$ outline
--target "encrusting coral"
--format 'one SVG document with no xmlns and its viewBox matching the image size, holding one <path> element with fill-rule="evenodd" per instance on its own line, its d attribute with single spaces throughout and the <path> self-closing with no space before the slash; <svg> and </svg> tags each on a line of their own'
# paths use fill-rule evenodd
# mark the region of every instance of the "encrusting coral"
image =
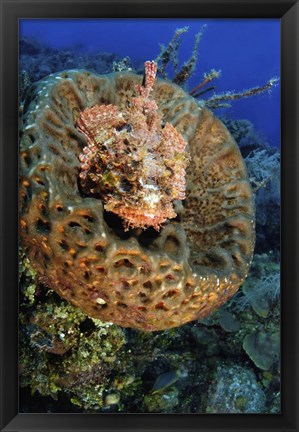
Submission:
<svg viewBox="0 0 299 432">
<path fill-rule="evenodd" d="M 152 86 L 142 85 L 142 77 L 128 72 L 120 72 L 108 75 L 98 75 L 82 70 L 71 70 L 51 75 L 38 82 L 23 113 L 24 126 L 21 141 L 20 164 L 20 231 L 23 248 L 42 282 L 92 317 L 147 331 L 176 327 L 191 320 L 203 318 L 233 295 L 246 277 L 252 258 L 254 243 L 254 208 L 252 192 L 243 159 L 235 142 L 223 124 L 208 110 L 199 106 L 195 99 L 185 93 L 179 86 L 158 78 Z M 93 162 L 91 133 L 81 122 L 94 110 L 113 112 L 114 120 L 105 124 L 101 115 L 97 128 L 103 128 L 100 143 L 104 145 L 103 153 L 94 152 L 100 159 L 108 154 L 109 164 L 116 162 L 112 153 L 116 152 L 117 132 L 129 140 L 130 163 L 140 155 L 142 139 L 151 137 L 150 118 L 152 114 L 153 127 L 158 128 L 156 120 L 162 125 L 159 135 L 165 149 L 160 153 L 159 147 L 152 153 L 146 145 L 138 177 L 151 167 L 145 158 L 153 155 L 161 172 L 150 182 L 148 173 L 144 185 L 156 187 L 159 179 L 164 195 L 155 213 L 153 228 L 141 229 L 149 226 L 149 220 L 144 213 L 140 222 L 140 203 L 146 188 L 139 179 L 131 179 L 118 166 L 109 167 L 106 178 L 108 189 L 95 186 L 95 194 L 85 188 L 93 179 L 91 174 L 96 173 L 99 179 L 103 179 L 103 171 L 94 168 Z M 130 199 L 129 194 L 111 186 L 114 182 L 112 174 L 119 180 L 126 179 L 131 187 L 137 185 L 137 201 L 127 211 L 138 215 L 138 220 L 127 217 L 126 227 L 137 227 L 125 232 L 120 221 L 107 210 L 115 210 L 123 219 L 126 212 L 118 205 Z M 117 131 L 117 112 L 126 114 L 120 124 L 125 129 Z M 183 173 L 189 158 L 185 152 L 185 141 L 191 162 L 186 169 L 186 189 Z M 168 192 L 168 169 L 171 173 L 172 187 Z M 107 140 L 110 130 L 112 140 L 111 153 Z M 131 141 L 133 132 L 139 131 L 141 136 Z M 136 150 L 130 148 L 135 142 Z M 155 219 L 158 212 L 162 217 Z"/>
</svg>

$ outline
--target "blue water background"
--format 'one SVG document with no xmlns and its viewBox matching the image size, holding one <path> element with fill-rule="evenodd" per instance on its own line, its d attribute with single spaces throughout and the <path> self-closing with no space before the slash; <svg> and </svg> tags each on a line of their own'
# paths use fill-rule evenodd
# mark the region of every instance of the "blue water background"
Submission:
<svg viewBox="0 0 299 432">
<path fill-rule="evenodd" d="M 142 61 L 155 59 L 160 51 L 159 44 L 168 44 L 177 28 L 189 26 L 189 31 L 183 35 L 183 40 L 180 50 L 180 64 L 189 59 L 192 53 L 195 35 L 203 25 L 207 25 L 199 46 L 196 72 L 188 82 L 189 90 L 202 82 L 204 72 L 209 72 L 212 68 L 222 70 L 221 78 L 210 84 L 215 85 L 217 93 L 229 90 L 238 91 L 265 84 L 269 79 L 280 75 L 280 21 L 276 19 L 85 19 L 75 20 L 37 19 L 33 20 L 23 19 L 20 22 L 20 37 L 34 37 L 46 45 L 60 49 L 76 49 L 91 53 L 102 52 L 112 52 L 122 57 L 129 56 L 134 64 Z M 233 102 L 231 108 L 216 111 L 217 115 L 224 115 L 237 119 L 247 119 L 252 122 L 257 132 L 272 146 L 279 147 L 280 143 L 280 88 L 278 84 L 271 92 Z"/>
</svg>

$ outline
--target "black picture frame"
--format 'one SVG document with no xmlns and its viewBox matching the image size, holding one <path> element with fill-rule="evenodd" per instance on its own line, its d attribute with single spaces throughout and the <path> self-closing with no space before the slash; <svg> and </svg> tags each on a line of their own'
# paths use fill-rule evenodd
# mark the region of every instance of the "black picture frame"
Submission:
<svg viewBox="0 0 299 432">
<path fill-rule="evenodd" d="M 0 301 L 1 333 L 1 418 L 0 425 L 1 431 L 143 431 L 241 431 L 278 431 L 289 432 L 298 431 L 298 288 L 298 227 L 299 117 L 299 1 L 289 0 L 150 0 L 146 1 L 94 0 L 43 0 L 0 0 L 1 10 L 1 133 L 0 159 L 1 165 L 1 297 Z M 282 405 L 281 414 L 251 415 L 120 414 L 18 414 L 18 368 L 17 364 L 18 342 L 18 213 L 17 209 L 18 181 L 18 19 L 23 18 L 94 18 L 98 17 L 131 18 L 145 17 L 194 18 L 281 18 L 281 156 L 282 179 L 281 223 L 282 319 L 281 329 L 282 341 Z"/>
</svg>

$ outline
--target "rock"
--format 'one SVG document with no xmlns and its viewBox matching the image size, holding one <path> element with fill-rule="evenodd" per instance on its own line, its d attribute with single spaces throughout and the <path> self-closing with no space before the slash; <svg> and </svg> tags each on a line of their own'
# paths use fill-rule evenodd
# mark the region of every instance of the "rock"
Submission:
<svg viewBox="0 0 299 432">
<path fill-rule="evenodd" d="M 105 397 L 105 404 L 106 406 L 113 405 L 117 404 L 119 402 L 120 398 L 119 394 L 113 393 L 109 394 Z"/>
<path fill-rule="evenodd" d="M 145 411 L 150 412 L 160 412 L 167 413 L 171 412 L 177 406 L 179 402 L 178 395 L 179 393 L 176 387 L 172 386 L 164 391 L 163 393 L 158 392 L 149 394 L 145 396 L 143 401 L 145 409 Z"/>
<path fill-rule="evenodd" d="M 222 365 L 217 368 L 214 379 L 208 391 L 208 397 L 207 395 L 208 405 L 206 408 L 206 413 L 265 413 L 265 395 L 257 381 L 254 372 L 250 369 L 234 365 Z"/>
<path fill-rule="evenodd" d="M 219 323 L 223 330 L 225 330 L 227 332 L 236 332 L 239 330 L 240 326 L 240 324 L 229 311 L 224 309 L 225 310 L 221 310 L 219 316 Z"/>
<path fill-rule="evenodd" d="M 254 334 L 254 333 L 247 335 L 244 339 L 243 344 L 243 348 L 254 363 L 258 367 L 264 370 L 268 370 L 272 368 L 274 364 L 278 362 L 280 351 L 280 336 L 278 331 L 269 334 L 263 331 L 261 331 Z"/>
</svg>

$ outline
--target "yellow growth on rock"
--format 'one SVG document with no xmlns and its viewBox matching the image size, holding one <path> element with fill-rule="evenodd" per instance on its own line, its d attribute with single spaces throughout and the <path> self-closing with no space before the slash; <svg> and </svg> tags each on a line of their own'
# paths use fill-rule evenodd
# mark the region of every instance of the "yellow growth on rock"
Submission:
<svg viewBox="0 0 299 432">
<path fill-rule="evenodd" d="M 190 163 L 186 170 L 186 199 L 173 201 L 176 218 L 167 220 L 159 232 L 152 229 L 124 231 L 121 220 L 104 210 L 105 200 L 85 194 L 80 184 L 81 163 L 79 158 L 87 144 L 86 137 L 75 127 L 82 113 L 96 105 L 105 106 L 113 105 L 120 112 L 124 112 L 128 104 L 136 95 L 136 86 L 142 86 L 142 77 L 129 72 L 122 72 L 101 76 L 84 71 L 72 70 L 48 76 L 37 84 L 33 97 L 25 112 L 20 151 L 20 232 L 23 248 L 43 283 L 92 317 L 147 331 L 161 330 L 181 325 L 189 321 L 204 317 L 228 300 L 236 291 L 246 276 L 251 262 L 254 244 L 254 209 L 253 198 L 244 163 L 237 145 L 225 127 L 210 111 L 200 108 L 194 99 L 176 85 L 157 78 L 150 96 L 157 105 L 163 124 L 170 123 L 188 144 L 187 149 L 190 155 Z"/>
</svg>

